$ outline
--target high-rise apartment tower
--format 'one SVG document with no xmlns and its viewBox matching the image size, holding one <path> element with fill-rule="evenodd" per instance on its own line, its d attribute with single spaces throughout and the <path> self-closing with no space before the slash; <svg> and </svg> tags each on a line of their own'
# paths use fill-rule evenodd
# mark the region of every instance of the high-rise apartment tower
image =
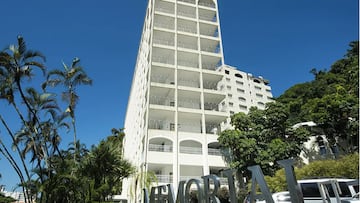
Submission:
<svg viewBox="0 0 360 203">
<path fill-rule="evenodd" d="M 227 166 L 220 153 L 217 137 L 221 130 L 221 124 L 225 122 L 230 114 L 229 108 L 222 108 L 221 104 L 226 100 L 227 92 L 220 89 L 224 76 L 224 62 L 218 11 L 218 5 L 216 0 L 149 0 L 131 89 L 125 121 L 124 155 L 137 167 L 138 173 L 151 171 L 156 174 L 159 184 L 172 183 L 176 187 L 178 181 L 210 174 L 217 174 Z M 130 192 L 129 188 L 140 187 L 140 180 L 136 181 L 130 178 L 124 184 L 125 192 Z"/>
</svg>

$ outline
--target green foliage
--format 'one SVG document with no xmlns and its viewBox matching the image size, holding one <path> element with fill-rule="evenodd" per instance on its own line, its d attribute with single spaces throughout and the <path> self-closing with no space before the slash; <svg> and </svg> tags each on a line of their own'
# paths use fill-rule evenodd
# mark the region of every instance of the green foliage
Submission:
<svg viewBox="0 0 360 203">
<path fill-rule="evenodd" d="M 315 77 L 313 81 L 295 85 L 287 90 L 276 100 L 286 105 L 290 112 L 289 122 L 292 124 L 308 121 L 312 121 L 316 123 L 322 134 L 325 134 L 330 145 L 338 145 L 344 154 L 351 153 L 358 151 L 359 141 L 359 87 L 359 67 L 358 63 L 359 59 L 359 42 L 350 42 L 350 48 L 344 58 L 337 61 L 332 65 L 329 71 L 312 69 L 311 72 Z"/>
<path fill-rule="evenodd" d="M 44 64 L 45 58 L 40 52 L 27 49 L 24 39 L 19 35 L 16 45 L 11 45 L 6 49 L 0 52 L 0 101 L 9 106 L 6 116 L 0 108 L 0 155 L 5 158 L 17 174 L 25 196 L 25 202 L 88 202 L 105 200 L 107 196 L 117 193 L 121 190 L 122 179 L 133 173 L 133 168 L 130 163 L 123 158 L 122 151 L 122 142 L 124 135 L 123 129 L 112 129 L 112 135 L 97 146 L 93 146 L 90 152 L 76 137 L 75 109 L 79 96 L 76 90 L 79 85 L 90 85 L 92 81 L 80 65 L 80 59 L 74 58 L 70 66 L 63 63 L 64 70 L 48 70 Z M 59 149 L 61 137 L 71 132 L 74 136 L 74 140 L 68 149 Z M 12 128 L 5 118 L 18 118 L 19 128 Z M 61 84 L 66 88 L 62 91 L 58 88 L 51 88 Z M 36 76 L 34 82 L 29 80 Z"/>
<path fill-rule="evenodd" d="M 295 168 L 295 175 L 298 180 L 309 178 L 322 177 L 335 177 L 350 178 L 359 179 L 359 153 L 354 153 L 344 156 L 337 160 L 322 160 L 311 162 L 311 163 L 300 168 Z M 269 187 L 272 192 L 278 192 L 287 190 L 287 187 L 284 168 L 277 171 L 274 176 L 266 176 L 265 178 L 267 183 Z"/>
<path fill-rule="evenodd" d="M 246 177 L 251 176 L 247 169 L 248 166 L 259 165 L 265 174 L 272 175 L 279 167 L 276 161 L 289 158 L 297 157 L 301 151 L 304 143 L 308 139 L 309 133 L 305 128 L 292 129 L 288 121 L 289 116 L 288 109 L 280 103 L 269 103 L 264 111 L 256 108 L 252 107 L 247 115 L 243 113 L 234 114 L 231 118 L 231 122 L 235 128 L 234 130 L 227 130 L 222 132 L 218 139 L 223 148 L 227 148 L 229 150 L 229 154 L 225 155 L 225 159 L 230 163 L 231 167 L 240 169 Z"/>
<path fill-rule="evenodd" d="M 12 203 L 16 201 L 16 200 L 10 197 L 6 197 L 2 194 L 0 192 L 0 202 L 3 203 Z"/>
</svg>

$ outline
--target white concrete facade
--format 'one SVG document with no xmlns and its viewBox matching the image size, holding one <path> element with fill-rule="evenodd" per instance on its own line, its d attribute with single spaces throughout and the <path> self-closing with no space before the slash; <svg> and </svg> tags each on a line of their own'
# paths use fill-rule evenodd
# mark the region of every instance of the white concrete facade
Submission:
<svg viewBox="0 0 360 203">
<path fill-rule="evenodd" d="M 235 103 L 239 108 L 224 108 L 223 102 L 228 103 L 233 100 L 228 95 L 233 93 L 233 97 L 241 97 L 235 92 L 225 90 L 220 88 L 227 84 L 227 77 L 234 78 L 234 84 L 230 83 L 231 87 L 235 85 L 235 76 L 229 76 L 226 72 L 242 74 L 246 77 L 244 91 L 248 92 L 253 91 L 256 97 L 255 89 L 258 85 L 261 89 L 262 99 L 249 97 L 249 95 L 242 95 L 247 102 L 241 104 L 246 106 L 246 110 L 252 105 L 258 106 L 271 100 L 271 90 L 266 81 L 249 75 L 224 64 L 217 0 L 149 0 L 131 89 L 125 121 L 124 156 L 134 164 L 139 172 L 151 171 L 156 174 L 159 184 L 172 183 L 176 187 L 179 181 L 210 174 L 218 174 L 227 167 L 220 153 L 217 137 L 221 129 L 221 124 L 228 120 L 230 113 L 241 111 L 240 104 Z M 123 187 L 130 199 L 131 188 L 135 191 L 134 180 L 130 178 L 125 181 Z"/>
</svg>

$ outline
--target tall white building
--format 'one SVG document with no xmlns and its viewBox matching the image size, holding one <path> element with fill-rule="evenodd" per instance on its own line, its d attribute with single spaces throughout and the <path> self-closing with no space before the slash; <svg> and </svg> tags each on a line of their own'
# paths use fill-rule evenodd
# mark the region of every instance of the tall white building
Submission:
<svg viewBox="0 0 360 203">
<path fill-rule="evenodd" d="M 231 79 L 237 77 L 233 75 L 227 75 L 227 71 L 233 73 L 238 71 L 224 64 L 217 0 L 149 0 L 131 89 L 125 121 L 124 155 L 137 167 L 138 173 L 151 171 L 156 174 L 159 184 L 172 183 L 176 187 L 178 181 L 210 174 L 217 174 L 227 166 L 221 156 L 217 139 L 221 126 L 230 117 L 230 112 L 244 111 L 242 104 L 248 109 L 250 105 L 263 105 L 271 95 L 270 88 L 263 79 L 257 78 L 261 83 L 255 82 L 255 78 L 246 73 L 240 72 L 245 78 L 251 78 L 251 82 L 243 80 L 245 94 L 241 96 L 245 101 L 236 101 L 237 109 L 234 101 L 232 106 L 225 107 L 234 99 L 229 97 L 229 93 L 235 95 L 235 78 L 233 83 L 227 83 L 227 76 Z M 140 180 L 136 181 L 131 178 L 124 182 L 123 187 L 128 194 L 137 187 L 141 187 Z M 263 96 L 261 100 L 256 97 L 249 97 L 249 88 L 256 95 L 258 85 Z M 223 91 L 229 85 L 234 89 L 230 91 Z"/>
</svg>

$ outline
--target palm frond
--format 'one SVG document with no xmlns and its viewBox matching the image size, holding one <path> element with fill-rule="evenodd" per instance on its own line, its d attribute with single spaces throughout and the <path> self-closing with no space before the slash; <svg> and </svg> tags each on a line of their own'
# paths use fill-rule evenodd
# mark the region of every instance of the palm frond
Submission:
<svg viewBox="0 0 360 203">
<path fill-rule="evenodd" d="M 19 35 L 17 38 L 18 42 L 18 51 L 20 55 L 23 55 L 26 51 L 26 45 L 24 40 L 22 36 Z"/>
</svg>

